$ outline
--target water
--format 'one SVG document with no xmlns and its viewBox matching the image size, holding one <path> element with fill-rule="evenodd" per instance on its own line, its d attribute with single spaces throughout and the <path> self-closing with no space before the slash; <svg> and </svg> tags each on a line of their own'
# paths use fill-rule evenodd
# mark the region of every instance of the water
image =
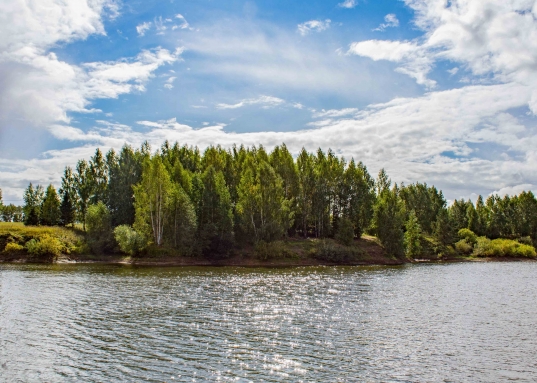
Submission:
<svg viewBox="0 0 537 383">
<path fill-rule="evenodd" d="M 393 268 L 379 267 L 342 267 L 279 269 L 208 268 L 147 268 L 77 265 L 30 266 L 26 265 L 0 265 L 0 382 L 84 382 L 135 381 L 155 382 L 198 381 L 293 381 L 494 382 L 511 380 L 537 381 L 537 263 L 519 263 L 472 263 L 441 265 L 417 265 Z"/>
</svg>

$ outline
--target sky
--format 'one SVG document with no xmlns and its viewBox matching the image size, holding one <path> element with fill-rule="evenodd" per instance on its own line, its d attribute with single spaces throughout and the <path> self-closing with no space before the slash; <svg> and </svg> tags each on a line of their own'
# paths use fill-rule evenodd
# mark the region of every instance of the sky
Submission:
<svg viewBox="0 0 537 383">
<path fill-rule="evenodd" d="M 125 143 L 138 147 L 147 140 L 155 151 L 166 140 L 204 148 L 210 145 L 263 145 L 269 150 L 283 141 L 295 156 L 304 147 L 310 151 L 330 148 L 343 157 L 363 162 L 374 176 L 383 167 L 395 182 L 424 182 L 442 189 L 447 199 L 476 199 L 478 194 L 516 194 L 524 190 L 537 190 L 537 0 L 358 0 L 290 1 L 71 0 L 0 0 L 0 186 L 6 203 L 22 204 L 22 193 L 29 183 L 59 186 L 63 169 L 83 158 L 89 159 L 98 147 L 105 151 L 121 148 Z"/>
</svg>

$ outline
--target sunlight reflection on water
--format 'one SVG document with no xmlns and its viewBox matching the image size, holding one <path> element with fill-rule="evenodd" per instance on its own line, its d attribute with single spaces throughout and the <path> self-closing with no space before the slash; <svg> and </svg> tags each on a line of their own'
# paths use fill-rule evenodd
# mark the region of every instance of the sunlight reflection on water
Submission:
<svg viewBox="0 0 537 383">
<path fill-rule="evenodd" d="M 12 382 L 111 381 L 388 381 L 500 381 L 505 380 L 536 381 L 537 365 L 533 356 L 537 350 L 536 308 L 537 282 L 537 263 L 480 263 L 476 264 L 422 265 L 399 267 L 337 267 L 281 269 L 209 268 L 142 268 L 90 265 L 60 265 L 48 266 L 0 265 L 0 381 Z"/>
</svg>

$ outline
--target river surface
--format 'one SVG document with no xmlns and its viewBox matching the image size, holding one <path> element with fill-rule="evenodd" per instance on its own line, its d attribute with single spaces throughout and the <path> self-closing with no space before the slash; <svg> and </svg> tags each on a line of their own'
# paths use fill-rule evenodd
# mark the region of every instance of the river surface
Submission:
<svg viewBox="0 0 537 383">
<path fill-rule="evenodd" d="M 352 382 L 472 382 L 537 381 L 537 262 L 508 263 L 468 263 L 441 265 L 415 265 L 399 267 L 341 267 L 266 269 L 230 268 L 144 268 L 102 265 L 0 265 L 0 382 L 164 382 L 191 381 Z"/>
</svg>

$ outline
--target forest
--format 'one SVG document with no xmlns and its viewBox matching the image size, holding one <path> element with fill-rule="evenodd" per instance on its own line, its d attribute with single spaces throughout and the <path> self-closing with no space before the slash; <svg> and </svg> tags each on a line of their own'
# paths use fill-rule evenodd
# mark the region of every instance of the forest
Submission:
<svg viewBox="0 0 537 383">
<path fill-rule="evenodd" d="M 353 255 L 352 244 L 364 235 L 374 236 L 389 256 L 400 259 L 425 257 L 472 256 L 488 257 L 497 256 L 534 257 L 537 238 L 537 200 L 530 190 L 515 196 L 478 198 L 476 202 L 456 199 L 449 207 L 441 190 L 425 183 L 393 184 L 383 168 L 374 178 L 363 163 L 339 157 L 331 150 L 310 153 L 303 149 L 295 159 L 283 143 L 268 153 L 264 147 L 209 147 L 202 153 L 195 147 L 166 142 L 154 153 L 146 142 L 138 150 L 126 145 L 117 154 L 113 149 L 105 154 L 98 148 L 89 161 L 79 160 L 74 167 L 65 167 L 60 188 L 29 184 L 24 193 L 24 206 L 4 205 L 0 202 L 1 217 L 4 222 L 23 222 L 27 226 L 58 226 L 78 228 L 85 240 L 65 250 L 65 243 L 48 235 L 26 241 L 7 238 L 4 242 L 4 252 L 54 253 L 74 251 L 101 254 L 126 254 L 139 257 L 161 255 L 219 258 L 226 258 L 237 248 L 252 246 L 266 258 L 282 250 L 280 244 L 288 238 L 314 238 L 326 242 L 316 256 L 334 260 L 347 260 Z M 337 243 L 339 247 L 329 246 L 327 240 Z"/>
</svg>

